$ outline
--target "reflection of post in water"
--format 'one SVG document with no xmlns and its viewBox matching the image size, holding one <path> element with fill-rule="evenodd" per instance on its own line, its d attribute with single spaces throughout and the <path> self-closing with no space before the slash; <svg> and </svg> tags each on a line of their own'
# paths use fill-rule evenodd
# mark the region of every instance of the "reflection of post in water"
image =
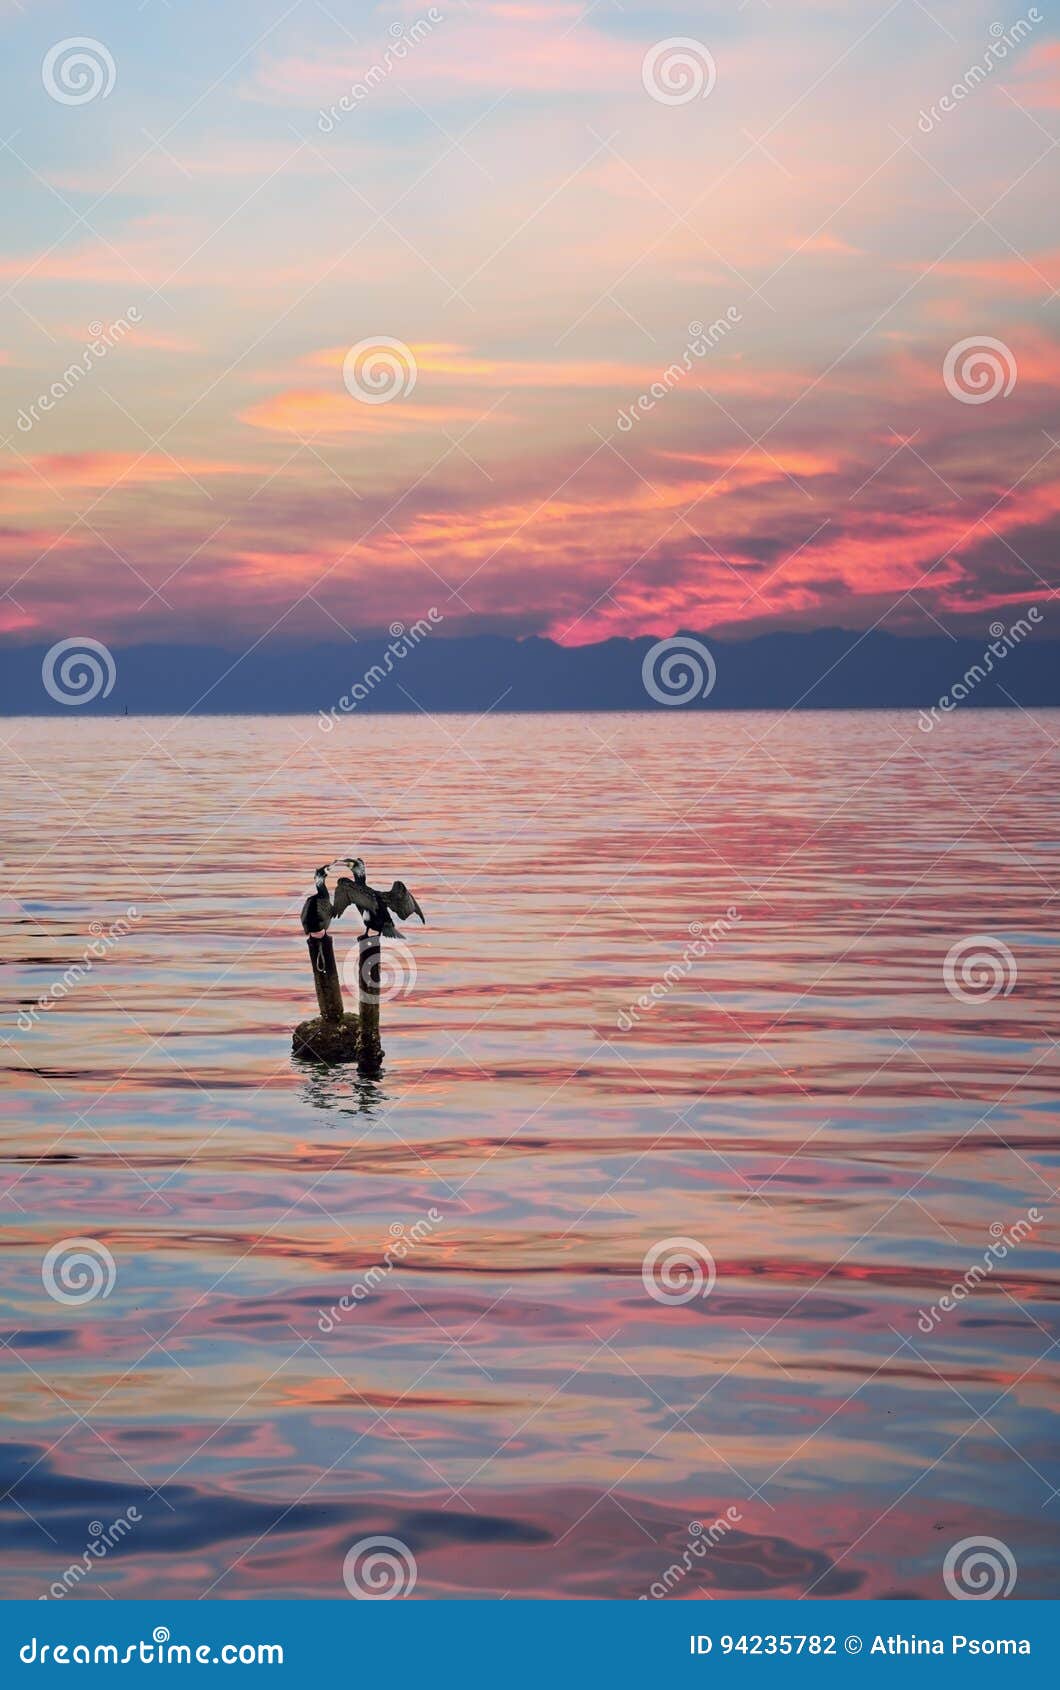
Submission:
<svg viewBox="0 0 1060 1690">
<path fill-rule="evenodd" d="M 381 1045 L 379 1019 L 380 1004 L 381 938 L 398 938 L 392 917 L 405 920 L 414 914 L 425 924 L 422 908 L 404 883 L 395 880 L 388 892 L 368 886 L 362 858 L 345 858 L 319 868 L 315 874 L 315 888 L 303 905 L 300 922 L 307 941 L 320 1016 L 295 1027 L 292 1053 L 297 1057 L 331 1064 L 355 1060 L 363 1077 L 378 1074 L 384 1053 Z M 358 940 L 359 1015 L 346 1013 L 329 927 L 353 904 L 361 913 L 365 926 Z M 337 877 L 334 896 L 328 891 L 327 876 L 333 871 Z"/>
<path fill-rule="evenodd" d="M 306 1062 L 305 1066 L 302 1097 L 310 1107 L 328 1111 L 331 1125 L 341 1129 L 341 1116 L 371 1118 L 381 1112 L 389 1099 L 385 1083 L 380 1073 L 369 1074 L 347 1065 L 312 1063 Z"/>
</svg>

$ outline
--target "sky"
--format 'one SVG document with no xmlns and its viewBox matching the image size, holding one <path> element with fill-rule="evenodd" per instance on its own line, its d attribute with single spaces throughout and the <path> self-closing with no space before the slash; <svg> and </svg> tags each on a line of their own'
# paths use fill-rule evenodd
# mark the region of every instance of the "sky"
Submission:
<svg viewBox="0 0 1060 1690">
<path fill-rule="evenodd" d="M 517 0 L 347 4 L 339 0 L 0 0 L 4 222 L 0 266 L 0 641 L 33 643 L 82 633 L 111 643 L 338 639 L 439 612 L 446 633 L 546 634 L 567 644 L 688 629 L 732 635 L 817 626 L 965 633 L 1054 599 L 1060 526 L 1060 193 L 1060 44 L 1055 7 L 945 0 L 756 0 L 720 5 Z"/>
</svg>

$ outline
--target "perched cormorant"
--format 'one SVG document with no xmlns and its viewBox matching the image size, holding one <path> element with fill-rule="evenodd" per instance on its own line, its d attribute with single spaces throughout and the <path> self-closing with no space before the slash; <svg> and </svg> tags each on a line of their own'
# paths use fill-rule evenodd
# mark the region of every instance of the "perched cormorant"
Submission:
<svg viewBox="0 0 1060 1690">
<path fill-rule="evenodd" d="M 324 865 L 315 871 L 315 892 L 307 897 L 303 905 L 300 918 L 303 931 L 307 937 L 322 937 L 333 919 L 335 912 L 327 887 L 326 878 L 330 865 Z"/>
<path fill-rule="evenodd" d="M 351 903 L 359 909 L 365 921 L 365 932 L 390 937 L 398 936 L 390 918 L 392 914 L 405 921 L 415 914 L 426 925 L 425 916 L 416 899 L 403 882 L 395 881 L 387 892 L 367 886 L 364 861 L 358 857 L 331 865 L 340 873 L 331 907 L 336 919 Z"/>
<path fill-rule="evenodd" d="M 350 905 L 356 905 L 365 920 L 365 932 L 390 937 L 398 936 L 390 918 L 391 913 L 403 921 L 416 914 L 425 925 L 425 917 L 417 901 L 402 881 L 395 881 L 388 892 L 368 887 L 363 859 L 342 859 L 317 869 L 315 873 L 315 892 L 306 899 L 301 912 L 301 924 L 306 937 L 322 937 L 334 919 L 338 919 Z M 339 874 L 334 895 L 329 894 L 326 878 L 330 870 Z"/>
</svg>

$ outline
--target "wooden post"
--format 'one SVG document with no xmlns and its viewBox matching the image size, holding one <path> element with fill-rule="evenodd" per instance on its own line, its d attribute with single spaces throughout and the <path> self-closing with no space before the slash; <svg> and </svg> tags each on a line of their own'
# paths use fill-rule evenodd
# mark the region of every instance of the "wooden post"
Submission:
<svg viewBox="0 0 1060 1690">
<path fill-rule="evenodd" d="M 358 939 L 358 963 L 360 1039 L 358 1065 L 361 1072 L 370 1074 L 379 1070 L 384 1053 L 380 1043 L 379 1020 L 381 948 L 379 936 L 365 934 Z"/>
<path fill-rule="evenodd" d="M 320 1017 L 299 1024 L 293 1032 L 292 1053 L 296 1058 L 329 1064 L 355 1060 L 359 1052 L 359 1029 L 357 1015 L 344 1013 L 341 983 L 330 936 L 326 934 L 321 937 L 306 937 Z"/>
<path fill-rule="evenodd" d="M 307 942 L 321 1020 L 326 1023 L 342 1024 L 344 1016 L 344 1008 L 340 979 L 335 959 L 331 936 L 325 933 L 321 938 L 308 937 Z"/>
</svg>

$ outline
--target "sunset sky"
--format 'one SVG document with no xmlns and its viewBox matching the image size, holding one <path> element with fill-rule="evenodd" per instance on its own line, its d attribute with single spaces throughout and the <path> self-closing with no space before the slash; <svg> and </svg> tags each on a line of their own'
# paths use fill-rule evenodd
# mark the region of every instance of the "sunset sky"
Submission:
<svg viewBox="0 0 1060 1690">
<path fill-rule="evenodd" d="M 1053 595 L 1060 533 L 1060 170 L 1060 46 L 1055 9 L 960 0 L 745 0 L 742 5 L 442 1 L 353 5 L 342 0 L 94 0 L 84 5 L 1 0 L 5 206 L 1 260 L 0 635 L 22 643 L 85 633 L 113 643 L 342 638 L 441 609 L 447 632 L 542 633 L 573 644 L 613 635 L 836 625 L 960 633 Z M 399 391 L 356 398 L 343 376 L 350 347 L 398 341 Z M 63 84 L 60 44 L 87 35 L 97 88 Z M 970 363 L 955 347 L 987 337 L 994 372 Z M 114 342 L 73 380 L 68 370 L 102 334 Z M 726 323 L 709 348 L 690 326 Z M 672 370 L 652 409 L 637 405 Z"/>
</svg>

